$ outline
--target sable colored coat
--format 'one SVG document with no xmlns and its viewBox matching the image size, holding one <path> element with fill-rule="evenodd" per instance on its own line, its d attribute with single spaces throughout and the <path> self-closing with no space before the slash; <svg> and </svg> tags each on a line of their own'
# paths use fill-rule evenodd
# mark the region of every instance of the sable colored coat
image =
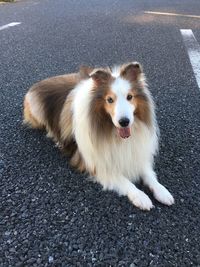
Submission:
<svg viewBox="0 0 200 267">
<path fill-rule="evenodd" d="M 24 122 L 29 124 L 34 128 L 45 128 L 49 136 L 53 138 L 71 158 L 70 163 L 75 167 L 81 171 L 87 171 L 106 189 L 117 191 L 120 195 L 126 195 L 135 206 L 145 210 L 149 210 L 154 206 L 147 195 L 138 189 L 134 184 L 140 177 L 146 185 L 150 188 L 157 200 L 167 205 L 174 204 L 174 199 L 167 189 L 158 182 L 153 168 L 154 156 L 158 149 L 158 130 L 152 97 L 147 87 L 143 71 L 139 63 L 132 62 L 112 69 L 106 68 L 97 68 L 82 67 L 78 73 L 63 75 L 47 79 L 33 85 L 25 96 L 24 103 Z"/>
</svg>

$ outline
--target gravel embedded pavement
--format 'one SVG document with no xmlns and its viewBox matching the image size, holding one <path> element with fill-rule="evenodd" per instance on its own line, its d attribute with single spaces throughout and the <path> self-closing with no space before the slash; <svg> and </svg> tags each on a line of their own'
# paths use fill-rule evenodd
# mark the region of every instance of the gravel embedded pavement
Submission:
<svg viewBox="0 0 200 267">
<path fill-rule="evenodd" d="M 194 16 L 200 15 L 200 2 L 193 0 L 165 0 L 122 0 L 79 0 L 75 1 L 65 0 L 23 0 L 12 4 L 0 4 L 0 26 L 15 22 L 22 22 L 15 26 L 0 30 L 0 215 L 0 267 L 35 267 L 112 266 L 144 267 L 149 266 L 168 267 L 175 266 L 179 267 L 200 266 L 200 91 L 179 29 L 191 29 L 200 45 L 200 18 Z M 132 60 L 136 60 L 142 63 L 157 107 L 157 115 L 161 133 L 160 150 L 155 167 L 160 181 L 168 188 L 175 198 L 176 204 L 169 208 L 152 199 L 155 207 L 151 212 L 143 212 L 132 206 L 126 197 L 120 197 L 113 192 L 103 191 L 101 186 L 88 180 L 86 175 L 79 174 L 70 167 L 67 160 L 43 132 L 25 128 L 22 124 L 22 109 L 23 97 L 30 86 L 35 82 L 47 77 L 74 71 L 82 64 L 102 66 L 125 62 Z M 147 11 L 180 14 L 171 16 L 145 13 Z"/>
</svg>

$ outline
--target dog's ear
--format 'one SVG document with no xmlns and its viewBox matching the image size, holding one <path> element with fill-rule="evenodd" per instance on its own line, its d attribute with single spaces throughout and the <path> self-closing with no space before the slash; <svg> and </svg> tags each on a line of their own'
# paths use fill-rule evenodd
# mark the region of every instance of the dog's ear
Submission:
<svg viewBox="0 0 200 267">
<path fill-rule="evenodd" d="M 140 77 L 143 71 L 141 66 L 140 63 L 136 62 L 131 62 L 133 63 L 129 63 L 122 66 L 120 75 L 124 78 L 132 82 L 132 81 L 136 81 L 139 80 Z"/>
<path fill-rule="evenodd" d="M 90 77 L 90 72 L 91 74 L 94 69 L 94 68 L 88 66 L 82 65 L 81 67 L 80 65 L 79 72 L 80 76 L 82 79 L 86 79 Z"/>
<path fill-rule="evenodd" d="M 104 84 L 106 84 L 111 78 L 111 73 L 106 69 L 95 69 L 91 72 L 90 76 L 97 85 Z"/>
</svg>

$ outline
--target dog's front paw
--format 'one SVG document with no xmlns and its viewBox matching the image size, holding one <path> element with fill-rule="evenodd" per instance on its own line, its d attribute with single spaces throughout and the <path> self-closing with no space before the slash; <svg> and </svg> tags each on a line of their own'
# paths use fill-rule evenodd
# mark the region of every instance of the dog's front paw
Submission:
<svg viewBox="0 0 200 267">
<path fill-rule="evenodd" d="M 154 188 L 153 187 L 153 192 L 154 196 L 157 200 L 163 204 L 170 206 L 170 205 L 174 204 L 174 199 L 170 192 L 162 185 L 160 184 L 158 185 Z"/>
<path fill-rule="evenodd" d="M 148 211 L 153 208 L 153 206 L 152 202 L 148 196 L 143 192 L 139 190 L 138 191 L 130 195 L 129 196 L 130 201 L 137 207 L 141 209 L 142 210 L 148 210 Z"/>
</svg>

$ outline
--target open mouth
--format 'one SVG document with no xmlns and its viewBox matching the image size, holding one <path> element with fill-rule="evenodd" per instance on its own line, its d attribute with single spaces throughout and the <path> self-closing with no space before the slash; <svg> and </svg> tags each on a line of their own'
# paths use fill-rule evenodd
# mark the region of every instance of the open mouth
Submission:
<svg viewBox="0 0 200 267">
<path fill-rule="evenodd" d="M 122 138 L 125 138 L 123 139 L 130 137 L 131 133 L 131 129 L 128 127 L 125 127 L 121 128 L 117 128 L 119 136 Z"/>
</svg>

